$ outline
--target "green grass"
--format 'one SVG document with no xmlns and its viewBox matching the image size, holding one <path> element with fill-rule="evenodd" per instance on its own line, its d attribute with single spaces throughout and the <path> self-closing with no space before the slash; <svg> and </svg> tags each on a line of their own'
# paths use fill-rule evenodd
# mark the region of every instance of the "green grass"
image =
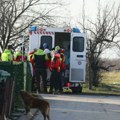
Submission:
<svg viewBox="0 0 120 120">
<path fill-rule="evenodd" d="M 106 72 L 102 73 L 103 78 L 102 79 L 102 80 L 98 86 L 99 87 L 94 87 L 93 85 L 92 90 L 89 90 L 88 88 L 88 84 L 87 83 L 83 85 L 83 93 L 96 94 L 101 94 L 116 95 L 120 95 L 120 72 L 118 71 L 115 71 L 111 72 Z"/>
</svg>

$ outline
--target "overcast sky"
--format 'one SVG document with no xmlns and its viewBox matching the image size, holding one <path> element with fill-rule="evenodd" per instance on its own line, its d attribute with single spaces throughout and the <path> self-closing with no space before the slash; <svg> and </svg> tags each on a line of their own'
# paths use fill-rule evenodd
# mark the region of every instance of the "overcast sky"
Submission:
<svg viewBox="0 0 120 120">
<path fill-rule="evenodd" d="M 85 13 L 86 17 L 90 18 L 91 19 L 95 19 L 95 17 L 97 13 L 98 2 L 99 0 L 67 0 L 68 3 L 70 4 L 67 6 L 66 7 L 66 12 L 68 12 L 70 17 L 71 17 L 71 19 L 72 25 L 77 23 L 76 22 L 80 17 L 81 19 L 81 17 L 83 10 L 83 1 L 84 1 L 84 6 L 85 4 L 84 10 L 85 8 Z M 101 2 L 101 8 L 103 8 L 107 5 L 109 5 L 109 7 L 113 5 L 114 2 L 116 6 L 117 5 L 120 4 L 120 0 L 100 0 L 100 4 Z M 66 1 L 66 0 L 62 0 L 65 1 Z"/>
<path fill-rule="evenodd" d="M 97 12 L 98 1 L 100 0 L 72 0 L 67 0 L 67 1 L 69 4 L 66 9 L 66 13 L 67 12 L 69 16 L 68 19 L 70 23 L 70 25 L 74 26 L 78 26 L 78 23 L 77 22 L 81 19 L 82 15 L 83 7 L 83 1 L 84 1 L 84 6 L 85 4 L 84 10 L 85 8 L 85 13 L 86 17 L 92 20 L 94 20 L 96 16 Z M 109 7 L 113 5 L 114 2 L 116 6 L 120 4 L 120 0 L 101 0 L 100 1 L 101 4 L 101 8 L 103 8 L 107 5 L 109 5 Z M 115 48 L 111 50 L 107 50 L 104 54 L 104 56 L 110 58 L 114 58 L 118 57 L 116 51 L 117 51 Z"/>
</svg>

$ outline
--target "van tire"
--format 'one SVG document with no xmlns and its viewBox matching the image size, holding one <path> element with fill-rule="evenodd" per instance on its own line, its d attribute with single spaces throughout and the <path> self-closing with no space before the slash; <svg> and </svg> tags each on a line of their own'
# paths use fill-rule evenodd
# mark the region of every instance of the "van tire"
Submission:
<svg viewBox="0 0 120 120">
<path fill-rule="evenodd" d="M 82 87 L 80 83 L 79 86 L 75 87 L 71 87 L 72 93 L 77 94 L 82 93 Z"/>
</svg>

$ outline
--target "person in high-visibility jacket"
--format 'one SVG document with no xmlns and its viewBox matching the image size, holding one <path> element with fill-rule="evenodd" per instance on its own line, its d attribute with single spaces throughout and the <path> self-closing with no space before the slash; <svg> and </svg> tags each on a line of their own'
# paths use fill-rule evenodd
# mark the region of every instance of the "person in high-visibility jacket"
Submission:
<svg viewBox="0 0 120 120">
<path fill-rule="evenodd" d="M 23 51 L 19 50 L 15 53 L 14 57 L 14 61 L 18 62 L 22 61 L 22 52 Z"/>
<path fill-rule="evenodd" d="M 1 56 L 1 60 L 7 62 L 9 61 L 8 54 L 7 55 L 7 50 L 4 50 L 4 51 Z"/>
<path fill-rule="evenodd" d="M 28 61 L 32 64 L 33 72 L 35 68 L 34 65 L 34 61 L 33 56 L 36 51 L 37 51 L 36 47 L 33 51 L 28 54 Z"/>
<path fill-rule="evenodd" d="M 5 49 L 1 56 L 1 60 L 7 62 L 9 62 L 13 60 L 13 56 L 12 51 L 13 48 L 12 45 L 9 45 L 7 49 Z"/>
<path fill-rule="evenodd" d="M 42 77 L 44 91 L 42 91 L 46 93 L 47 91 L 47 83 L 46 79 L 47 75 L 46 68 L 46 60 L 47 58 L 44 52 L 40 47 L 34 54 L 33 56 L 35 68 L 35 72 L 33 73 L 35 73 L 35 77 L 37 81 L 37 86 L 39 94 L 41 92 L 40 85 L 40 80 L 41 82 L 40 77 Z"/>
<path fill-rule="evenodd" d="M 33 92 L 35 92 L 37 88 L 36 81 L 35 82 L 35 77 L 34 72 L 35 74 L 34 70 L 35 71 L 34 59 L 33 58 L 34 54 L 37 50 L 35 47 L 34 50 L 28 54 L 28 60 L 30 63 L 31 70 L 32 78 L 32 83 L 31 88 Z"/>
<path fill-rule="evenodd" d="M 27 59 L 27 55 L 23 50 L 23 57 L 22 54 L 22 48 L 18 50 L 14 55 L 14 61 L 19 62 L 23 62 L 24 60 L 24 63 Z"/>
</svg>

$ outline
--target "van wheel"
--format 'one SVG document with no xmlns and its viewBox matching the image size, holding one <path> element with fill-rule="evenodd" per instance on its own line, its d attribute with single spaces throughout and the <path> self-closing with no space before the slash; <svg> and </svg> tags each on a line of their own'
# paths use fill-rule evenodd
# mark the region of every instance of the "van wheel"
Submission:
<svg viewBox="0 0 120 120">
<path fill-rule="evenodd" d="M 82 87 L 80 83 L 79 86 L 75 87 L 73 87 L 71 88 L 72 92 L 73 93 L 77 94 L 82 93 Z"/>
</svg>

